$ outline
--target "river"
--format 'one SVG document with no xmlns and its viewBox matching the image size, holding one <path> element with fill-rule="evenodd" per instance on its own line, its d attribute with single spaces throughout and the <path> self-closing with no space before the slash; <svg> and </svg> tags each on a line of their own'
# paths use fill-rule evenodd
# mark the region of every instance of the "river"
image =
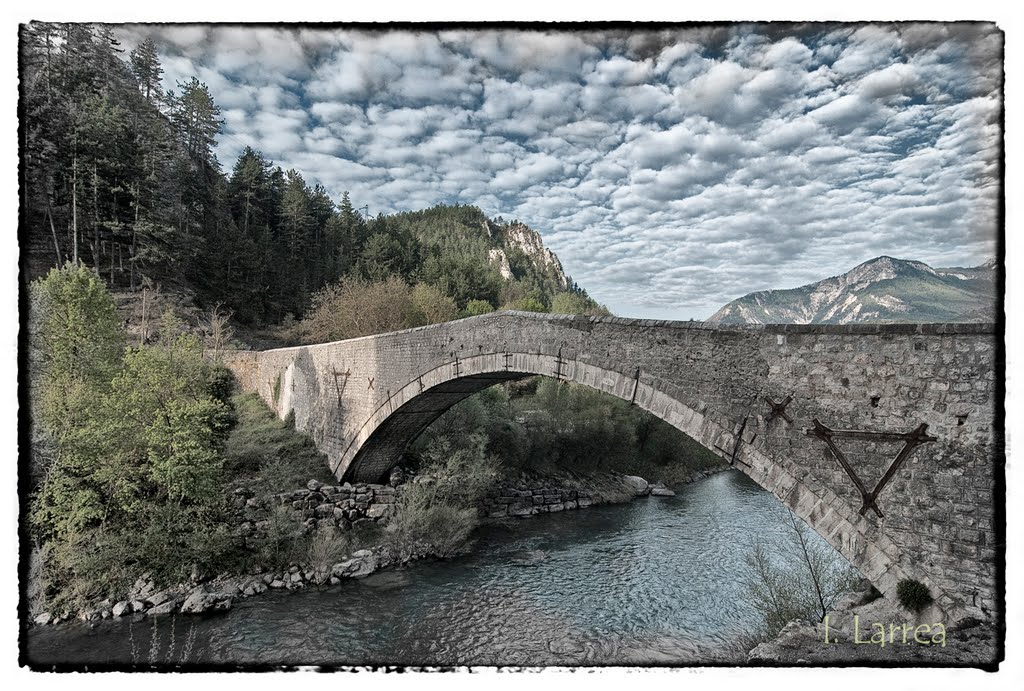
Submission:
<svg viewBox="0 0 1024 691">
<path fill-rule="evenodd" d="M 758 621 L 742 582 L 747 569 L 745 557 L 758 539 L 793 541 L 786 508 L 738 471 L 727 471 L 689 485 L 672 498 L 642 498 L 627 504 L 550 514 L 482 528 L 473 554 L 454 560 L 425 562 L 319 590 L 273 591 L 240 602 L 226 614 L 197 618 L 179 615 L 171 619 L 82 623 L 32 628 L 28 640 L 28 655 L 35 664 L 68 663 L 132 664 L 163 663 L 305 665 L 620 665 L 683 664 L 735 660 L 735 642 Z"/>
</svg>

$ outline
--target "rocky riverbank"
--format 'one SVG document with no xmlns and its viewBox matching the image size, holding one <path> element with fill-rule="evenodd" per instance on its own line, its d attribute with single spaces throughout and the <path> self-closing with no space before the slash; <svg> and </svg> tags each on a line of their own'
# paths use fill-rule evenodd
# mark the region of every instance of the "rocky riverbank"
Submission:
<svg viewBox="0 0 1024 691">
<path fill-rule="evenodd" d="M 229 610 L 235 601 L 255 596 L 274 588 L 288 590 L 335 585 L 347 578 L 364 578 L 372 573 L 431 556 L 430 545 L 418 545 L 412 554 L 400 557 L 386 543 L 365 549 L 358 549 L 331 563 L 293 563 L 284 569 L 259 570 L 246 574 L 222 574 L 213 578 L 194 570 L 190 581 L 161 588 L 147 572 L 119 599 L 106 599 L 76 613 L 42 613 L 32 620 L 36 625 L 51 625 L 70 620 L 96 621 L 113 618 L 215 613 Z M 406 480 L 402 473 L 395 473 L 388 485 L 365 483 L 329 485 L 311 479 L 304 488 L 275 494 L 269 502 L 258 498 L 249 487 L 233 487 L 230 496 L 236 511 L 236 531 L 242 538 L 257 540 L 271 527 L 271 512 L 285 510 L 305 534 L 328 528 L 346 532 L 374 523 L 384 524 L 397 509 Z M 523 474 L 515 478 L 504 478 L 477 505 L 482 521 L 503 520 L 622 502 L 645 496 L 673 496 L 674 492 L 660 483 L 649 483 L 641 477 L 616 474 L 584 476 L 537 477 Z M 687 481 L 695 481 L 718 471 L 695 471 Z M 429 478 L 417 477 L 407 482 L 430 482 Z"/>
<path fill-rule="evenodd" d="M 748 653 L 747 660 L 751 664 L 820 666 L 837 664 L 862 665 L 986 666 L 995 664 L 999 650 L 999 628 L 994 622 L 970 618 L 944 622 L 933 607 L 919 613 L 911 612 L 865 588 L 845 596 L 829 614 L 826 622 L 817 623 L 802 621 L 791 622 L 772 640 L 759 644 Z"/>
</svg>

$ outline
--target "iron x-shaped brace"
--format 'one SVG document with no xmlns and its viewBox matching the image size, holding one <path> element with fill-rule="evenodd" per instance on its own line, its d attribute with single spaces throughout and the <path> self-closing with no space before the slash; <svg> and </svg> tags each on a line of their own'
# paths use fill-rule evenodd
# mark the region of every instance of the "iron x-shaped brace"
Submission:
<svg viewBox="0 0 1024 691">
<path fill-rule="evenodd" d="M 812 420 L 814 427 L 805 431 L 807 435 L 817 437 L 823 440 L 861 493 L 863 503 L 859 513 L 864 516 L 870 507 L 879 517 L 885 517 L 876 502 L 878 496 L 912 452 L 918 445 L 937 440 L 937 438 L 926 434 L 928 425 L 923 423 L 909 433 L 872 432 L 853 430 L 833 430 L 822 424 L 816 418 Z M 834 437 L 842 437 L 872 441 L 904 441 L 905 444 L 875 487 L 869 492 L 844 455 L 834 442 Z"/>
<path fill-rule="evenodd" d="M 785 399 L 781 402 L 776 402 L 769 396 L 765 396 L 764 399 L 771 407 L 771 412 L 766 416 L 765 421 L 766 424 L 776 417 L 781 417 L 792 425 L 793 419 L 784 411 L 793 398 L 791 395 L 787 395 Z"/>
</svg>

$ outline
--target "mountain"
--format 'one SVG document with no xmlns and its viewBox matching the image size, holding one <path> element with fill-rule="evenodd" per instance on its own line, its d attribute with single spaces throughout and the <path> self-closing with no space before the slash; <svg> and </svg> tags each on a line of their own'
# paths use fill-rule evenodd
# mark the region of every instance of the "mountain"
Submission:
<svg viewBox="0 0 1024 691">
<path fill-rule="evenodd" d="M 757 291 L 730 302 L 713 315 L 707 322 L 722 324 L 796 323 L 931 322 L 982 322 L 995 320 L 995 259 L 973 268 L 933 268 L 922 262 L 882 256 L 859 265 L 847 273 L 793 289 Z"/>
</svg>

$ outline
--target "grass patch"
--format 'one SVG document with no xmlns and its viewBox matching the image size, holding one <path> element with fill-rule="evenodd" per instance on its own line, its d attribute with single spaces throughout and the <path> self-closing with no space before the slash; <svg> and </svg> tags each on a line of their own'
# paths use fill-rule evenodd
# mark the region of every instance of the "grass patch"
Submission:
<svg viewBox="0 0 1024 691">
<path fill-rule="evenodd" d="M 225 469 L 228 476 L 240 479 L 259 477 L 261 485 L 268 485 L 273 493 L 305 485 L 310 478 L 329 484 L 336 481 L 328 468 L 326 456 L 317 449 L 309 437 L 296 431 L 284 421 L 280 420 L 256 394 L 239 394 L 232 398 L 238 417 L 238 423 L 228 438 L 224 449 Z"/>
</svg>

